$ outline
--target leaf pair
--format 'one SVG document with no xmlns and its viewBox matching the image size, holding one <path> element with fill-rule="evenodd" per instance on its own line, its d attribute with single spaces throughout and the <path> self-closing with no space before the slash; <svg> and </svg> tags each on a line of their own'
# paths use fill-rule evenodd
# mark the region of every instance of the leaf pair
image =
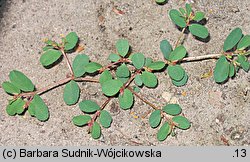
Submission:
<svg viewBox="0 0 250 162">
<path fill-rule="evenodd" d="M 168 121 L 163 123 L 159 130 L 157 134 L 157 138 L 160 142 L 161 141 L 165 140 L 172 131 L 173 127 L 171 123 L 173 122 L 174 126 L 176 126 L 176 127 L 184 130 L 188 129 L 191 125 L 187 118 L 186 118 L 182 116 L 178 116 L 181 112 L 182 111 L 181 107 L 177 104 L 166 104 L 168 105 L 164 106 L 162 110 L 156 110 L 152 112 L 149 118 L 149 123 L 152 128 L 156 128 L 160 125 L 162 120 L 164 116 L 162 113 L 165 113 L 169 115 L 174 116 L 170 119 L 168 119 Z"/>
<path fill-rule="evenodd" d="M 186 3 L 186 6 L 184 10 L 184 8 L 180 8 L 179 11 L 175 9 L 170 10 L 169 15 L 171 20 L 178 26 L 185 29 L 187 26 L 192 35 L 204 39 L 208 37 L 209 33 L 208 34 L 208 29 L 202 25 L 197 22 L 202 21 L 200 20 L 204 19 L 205 14 L 202 12 L 198 12 L 194 13 L 194 12 L 192 9 L 190 4 Z M 191 22 L 193 23 L 190 23 Z"/>
<path fill-rule="evenodd" d="M 242 30 L 239 28 L 234 28 L 236 29 L 232 30 L 225 40 L 224 42 L 223 49 L 225 52 L 230 50 L 234 49 L 235 52 L 236 48 L 238 50 L 243 50 L 250 46 L 250 35 L 247 35 L 243 36 Z M 235 49 L 233 48 L 236 47 Z"/>
<path fill-rule="evenodd" d="M 47 67 L 53 64 L 58 60 L 59 60 L 60 57 L 61 59 L 62 53 L 59 49 L 63 49 L 65 52 L 69 52 L 71 51 L 77 46 L 79 38 L 75 32 L 71 32 L 63 39 L 63 43 L 59 44 L 55 42 L 50 40 L 45 42 L 47 45 L 43 50 L 45 51 L 40 58 L 40 62 L 43 66 Z"/>
<path fill-rule="evenodd" d="M 21 72 L 16 70 L 14 70 L 9 73 L 9 77 L 10 81 L 3 82 L 2 86 L 4 90 L 8 93 L 14 95 L 12 94 L 17 94 L 21 93 L 21 91 L 25 92 L 29 92 L 34 91 L 35 87 L 31 80 Z"/>
<path fill-rule="evenodd" d="M 171 62 L 175 62 L 181 60 L 186 56 L 187 52 L 184 46 L 182 45 L 177 46 L 177 47 L 173 50 L 171 45 L 168 40 L 162 40 L 160 43 L 160 49 L 165 59 Z"/>
<path fill-rule="evenodd" d="M 172 79 L 172 83 L 176 86 L 182 86 L 186 84 L 188 80 L 188 76 L 184 69 L 179 65 L 169 65 L 167 68 L 168 73 L 171 79 Z"/>
<path fill-rule="evenodd" d="M 143 73 L 139 75 L 139 74 L 135 77 L 134 81 L 136 85 L 140 86 L 144 85 L 149 88 L 155 88 L 158 84 L 158 80 L 155 74 L 151 72 L 145 71 L 143 72 L 141 72 Z"/>
<path fill-rule="evenodd" d="M 88 56 L 84 54 L 78 54 L 73 61 L 73 66 L 72 64 L 73 72 L 75 77 L 80 77 L 84 75 L 86 73 L 94 73 L 102 68 L 102 67 L 103 66 L 98 63 L 94 62 L 90 62 L 89 56 Z"/>
<path fill-rule="evenodd" d="M 100 106 L 98 105 L 94 102 L 90 100 L 84 100 L 86 101 L 82 101 L 79 105 L 81 110 L 85 113 L 89 114 L 94 113 L 98 111 L 101 113 L 99 115 L 99 119 L 100 125 L 97 121 L 93 121 L 90 115 L 80 115 L 76 116 L 72 119 L 73 123 L 77 126 L 84 126 L 88 124 L 90 124 L 90 130 L 92 138 L 97 139 L 101 136 L 101 130 L 100 123 L 104 128 L 108 128 L 110 127 L 112 122 L 112 118 L 109 112 L 105 110 L 101 110 Z"/>
</svg>

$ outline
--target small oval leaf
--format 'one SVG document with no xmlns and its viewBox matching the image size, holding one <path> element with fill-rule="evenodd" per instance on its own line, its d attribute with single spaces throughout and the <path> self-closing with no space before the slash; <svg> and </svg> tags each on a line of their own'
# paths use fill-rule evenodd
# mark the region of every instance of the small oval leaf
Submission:
<svg viewBox="0 0 250 162">
<path fill-rule="evenodd" d="M 157 135 L 157 139 L 160 141 L 164 141 L 168 136 L 171 132 L 172 131 L 168 122 L 165 122 L 161 127 L 158 132 Z"/>
<path fill-rule="evenodd" d="M 228 79 L 229 73 L 229 64 L 225 56 L 224 55 L 220 57 L 217 62 L 214 70 L 214 74 L 213 72 L 214 76 L 215 82 L 220 83 L 221 83 Z"/>
<path fill-rule="evenodd" d="M 169 65 L 167 68 L 168 73 L 171 79 L 175 80 L 176 81 L 180 81 L 184 78 L 185 74 L 185 72 L 183 68 L 179 65 Z"/>
<path fill-rule="evenodd" d="M 168 40 L 162 40 L 160 43 L 160 49 L 163 54 L 164 58 L 167 60 L 169 60 L 169 56 L 170 54 L 173 50 L 171 45 Z"/>
<path fill-rule="evenodd" d="M 64 89 L 63 98 L 66 104 L 69 105 L 73 105 L 77 103 L 79 99 L 80 95 L 80 89 L 78 85 L 75 81 L 72 80 L 68 83 L 67 83 Z"/>
<path fill-rule="evenodd" d="M 83 54 L 78 54 L 75 58 L 73 62 L 72 68 L 73 68 L 74 75 L 75 77 L 79 77 L 83 76 L 85 72 L 86 72 L 85 67 L 89 62 L 89 57 L 87 55 Z"/>
<path fill-rule="evenodd" d="M 100 124 L 105 128 L 109 128 L 110 127 L 112 122 L 112 118 L 109 112 L 105 110 L 102 110 L 100 114 Z"/>
<path fill-rule="evenodd" d="M 100 107 L 97 103 L 90 100 L 85 100 L 79 103 L 80 110 L 86 113 L 93 113 L 97 111 L 98 110 L 100 110 Z"/>
<path fill-rule="evenodd" d="M 39 95 L 35 95 L 31 102 L 29 106 L 29 109 L 31 109 L 33 113 L 31 113 L 33 117 L 34 116 L 40 121 L 44 121 L 48 120 L 49 116 L 48 106 L 47 108 L 47 106 Z"/>
<path fill-rule="evenodd" d="M 97 139 L 100 138 L 101 134 L 101 129 L 100 125 L 96 122 L 94 122 L 94 123 L 91 130 L 91 135 L 93 139 Z"/>
<path fill-rule="evenodd" d="M 250 46 L 250 35 L 245 35 L 240 41 L 237 46 L 237 50 L 244 50 L 246 48 Z"/>
<path fill-rule="evenodd" d="M 102 84 L 107 81 L 112 80 L 112 75 L 109 70 L 105 70 L 105 72 L 104 70 L 100 76 L 99 80 L 100 84 Z"/>
<path fill-rule="evenodd" d="M 180 106 L 177 104 L 167 104 L 167 105 L 163 107 L 163 111 L 168 114 L 171 115 L 175 116 L 180 114 L 182 110 Z"/>
<path fill-rule="evenodd" d="M 157 86 L 158 82 L 157 78 L 154 74 L 150 72 L 144 71 L 143 73 L 142 71 L 141 78 L 142 81 L 146 87 L 153 88 Z"/>
<path fill-rule="evenodd" d="M 188 80 L 188 76 L 186 72 L 185 71 L 184 77 L 179 81 L 175 81 L 177 80 L 172 79 L 172 83 L 176 86 L 178 87 L 182 86 L 186 84 Z"/>
<path fill-rule="evenodd" d="M 116 75 L 117 77 L 126 78 L 130 76 L 130 72 L 127 66 L 123 63 L 123 64 L 118 67 L 116 71 Z"/>
<path fill-rule="evenodd" d="M 176 116 L 172 118 L 173 122 L 177 125 L 175 126 L 181 129 L 185 130 L 189 128 L 190 128 L 191 124 L 188 120 L 188 119 L 182 116 Z"/>
<path fill-rule="evenodd" d="M 22 73 L 22 72 L 15 70 L 14 70 L 10 72 L 9 77 L 12 84 L 18 88 L 25 92 L 29 92 L 34 90 L 35 86 L 34 85 L 29 78 Z"/>
<path fill-rule="evenodd" d="M 122 109 L 126 110 L 131 108 L 134 102 L 134 97 L 131 91 L 127 89 L 125 89 L 123 93 L 124 94 L 119 94 L 119 99 L 118 97 L 119 101 L 119 104 Z"/>
<path fill-rule="evenodd" d="M 192 19 L 198 22 L 204 19 L 205 17 L 205 13 L 199 11 L 195 13 L 195 17 Z"/>
<path fill-rule="evenodd" d="M 152 112 L 149 118 L 149 123 L 152 128 L 154 128 L 158 127 L 161 122 L 161 118 L 162 120 L 161 115 L 161 111 L 160 110 L 156 110 Z"/>
<path fill-rule="evenodd" d="M 71 32 L 66 36 L 65 40 L 66 38 L 66 42 L 64 48 L 66 51 L 69 51 L 75 48 L 78 42 L 78 37 L 76 33 L 75 32 Z"/>
<path fill-rule="evenodd" d="M 189 27 L 189 29 L 192 35 L 196 36 L 203 39 L 207 38 L 209 34 L 208 31 L 208 29 L 202 25 L 198 24 L 191 24 Z"/>
<path fill-rule="evenodd" d="M 184 46 L 182 45 L 181 45 L 177 47 L 170 53 L 169 58 L 170 61 L 175 61 L 183 59 L 186 55 L 187 52 Z"/>
<path fill-rule="evenodd" d="M 108 58 L 108 60 L 110 60 L 112 62 L 117 62 L 121 57 L 119 55 L 112 53 L 111 53 Z"/>
<path fill-rule="evenodd" d="M 171 11 L 170 9 L 169 15 L 171 20 L 178 26 L 182 28 L 185 28 L 186 26 L 186 22 L 184 17 L 182 17 L 181 13 L 177 10 L 176 9 L 172 9 Z"/>
<path fill-rule="evenodd" d="M 223 49 L 225 52 L 232 49 L 240 40 L 242 37 L 242 30 L 239 28 L 235 28 L 235 29 L 231 31 L 231 32 L 227 37 L 224 43 Z"/>
<path fill-rule="evenodd" d="M 75 125 L 80 127 L 85 125 L 88 124 L 88 123 L 91 119 L 92 118 L 88 115 L 80 115 L 73 117 L 73 119 L 72 120 Z"/>
<path fill-rule="evenodd" d="M 118 53 L 119 54 L 123 57 L 124 57 L 128 54 L 129 50 L 129 43 L 127 39 L 119 39 L 116 44 L 116 48 Z"/>
<path fill-rule="evenodd" d="M 133 64 L 134 65 L 136 69 L 140 69 L 144 66 L 145 62 L 145 56 L 141 53 L 136 53 L 134 54 L 133 54 L 131 59 Z"/>
<path fill-rule="evenodd" d="M 55 49 L 52 49 L 45 51 L 40 58 L 40 62 L 44 67 L 45 65 L 45 67 L 50 65 L 57 61 L 62 55 L 61 51 Z"/>
<path fill-rule="evenodd" d="M 119 80 L 111 80 L 104 82 L 102 85 L 102 92 L 107 96 L 113 96 L 117 94 L 122 86 L 123 86 L 123 83 Z"/>
<path fill-rule="evenodd" d="M 157 61 L 152 63 L 147 67 L 152 70 L 158 70 L 156 71 L 161 70 L 165 67 L 165 63 L 162 61 Z"/>
<path fill-rule="evenodd" d="M 95 62 L 91 62 L 89 63 L 84 67 L 87 73 L 94 73 L 102 68 L 102 67 L 103 66 L 98 63 Z"/>
<path fill-rule="evenodd" d="M 7 81 L 2 83 L 2 87 L 5 91 L 6 92 L 10 94 L 19 94 L 21 92 L 19 88 L 18 88 L 10 82 Z"/>
</svg>

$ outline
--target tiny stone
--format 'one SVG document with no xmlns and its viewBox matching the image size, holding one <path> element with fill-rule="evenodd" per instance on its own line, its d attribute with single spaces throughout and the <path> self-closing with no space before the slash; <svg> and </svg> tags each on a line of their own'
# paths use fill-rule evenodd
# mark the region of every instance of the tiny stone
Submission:
<svg viewBox="0 0 250 162">
<path fill-rule="evenodd" d="M 176 97 L 172 97 L 170 101 L 171 104 L 178 104 L 178 99 Z"/>
<path fill-rule="evenodd" d="M 171 100 L 172 96 L 172 94 L 168 92 L 163 92 L 162 95 L 163 99 L 167 100 L 165 101 L 168 102 Z"/>
</svg>

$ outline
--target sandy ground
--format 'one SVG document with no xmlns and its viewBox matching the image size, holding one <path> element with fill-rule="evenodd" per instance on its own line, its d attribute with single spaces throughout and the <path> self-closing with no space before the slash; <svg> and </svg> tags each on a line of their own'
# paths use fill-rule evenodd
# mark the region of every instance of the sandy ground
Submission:
<svg viewBox="0 0 250 162">
<path fill-rule="evenodd" d="M 175 137 L 171 137 L 163 142 L 156 141 L 156 130 L 149 128 L 148 117 L 142 119 L 141 116 L 151 108 L 137 99 L 132 112 L 119 110 L 117 100 L 113 100 L 106 108 L 112 112 L 114 121 L 110 129 L 103 129 L 103 136 L 98 140 L 94 140 L 86 133 L 86 129 L 74 126 L 71 121 L 72 117 L 81 113 L 77 105 L 67 107 L 62 98 L 63 86 L 53 90 L 41 96 L 50 108 L 50 119 L 43 123 L 36 120 L 28 115 L 11 117 L 7 115 L 5 111 L 8 96 L 0 87 L 0 146 L 61 146 L 66 145 L 70 146 L 91 145 L 164 145 L 197 146 L 225 145 L 223 138 L 227 140 L 230 145 L 250 145 L 250 125 L 249 121 L 250 101 L 250 74 L 241 70 L 237 76 L 225 84 L 221 85 L 216 84 L 212 78 L 201 79 L 201 76 L 215 66 L 215 60 L 209 60 L 200 62 L 187 63 L 183 64 L 189 76 L 188 84 L 180 88 L 174 87 L 168 77 L 163 74 L 159 74 L 159 86 L 155 89 L 143 88 L 141 92 L 144 96 L 157 105 L 163 105 L 171 99 L 176 101 L 182 106 L 184 114 L 192 121 L 192 127 L 186 131 L 177 130 Z M 171 22 L 167 14 L 170 9 L 185 6 L 182 0 L 170 0 L 167 4 L 160 6 L 149 0 L 140 1 L 136 0 L 92 0 L 88 1 L 80 0 L 17 0 L 0 0 L 0 7 L 0 82 L 8 80 L 9 71 L 16 69 L 21 71 L 31 78 L 38 88 L 45 86 L 57 80 L 64 78 L 67 73 L 67 66 L 64 61 L 59 65 L 50 69 L 44 69 L 39 62 L 43 45 L 42 38 L 49 38 L 58 39 L 60 34 L 66 34 L 71 31 L 77 32 L 85 49 L 84 53 L 88 54 L 92 60 L 107 64 L 106 58 L 110 53 L 115 51 L 114 45 L 117 39 L 124 37 L 129 40 L 134 52 L 141 52 L 156 59 L 162 59 L 159 47 L 161 39 L 167 39 L 173 44 L 180 33 Z M 210 32 L 211 40 L 206 43 L 201 42 L 188 35 L 184 44 L 189 52 L 189 56 L 203 55 L 220 52 L 225 38 L 232 28 L 241 27 L 244 33 L 250 34 L 250 0 L 221 0 L 195 0 L 194 9 L 206 12 L 208 19 L 207 26 Z M 101 104 L 104 98 L 101 94 L 99 85 L 87 83 L 80 84 L 82 92 L 81 99 L 92 99 Z M 121 10 L 126 14 L 120 15 L 112 11 L 113 6 Z M 74 53 L 69 56 L 71 60 L 75 57 Z"/>
</svg>

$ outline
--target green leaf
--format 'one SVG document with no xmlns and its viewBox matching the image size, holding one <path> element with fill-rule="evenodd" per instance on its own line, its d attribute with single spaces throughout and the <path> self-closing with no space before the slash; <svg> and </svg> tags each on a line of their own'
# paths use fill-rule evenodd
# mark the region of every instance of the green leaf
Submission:
<svg viewBox="0 0 250 162">
<path fill-rule="evenodd" d="M 133 88 L 133 92 L 134 90 L 137 94 L 138 93 L 140 92 L 140 88 L 137 86 L 135 85 L 131 88 Z"/>
<path fill-rule="evenodd" d="M 199 11 L 195 13 L 195 17 L 192 19 L 198 22 L 205 18 L 205 13 Z"/>
<path fill-rule="evenodd" d="M 93 139 L 97 139 L 100 138 L 101 134 L 101 129 L 100 125 L 96 122 L 94 122 L 94 123 L 91 130 L 91 135 Z"/>
<path fill-rule="evenodd" d="M 156 0 L 154 1 L 158 4 L 163 4 L 167 2 L 169 0 Z"/>
<path fill-rule="evenodd" d="M 218 60 L 216 64 L 216 66 L 214 70 L 214 74 L 213 72 L 214 76 L 215 82 L 220 83 L 221 83 L 228 79 L 229 73 L 229 64 L 225 56 L 223 56 L 225 55 L 221 56 Z"/>
<path fill-rule="evenodd" d="M 80 77 L 84 75 L 86 71 L 85 72 L 85 67 L 89 62 L 89 57 L 87 55 L 83 54 L 80 54 L 76 56 L 73 62 L 73 65 L 72 66 L 75 77 Z"/>
<path fill-rule="evenodd" d="M 229 77 L 233 78 L 232 77 L 234 76 L 236 72 L 235 67 L 233 63 L 231 63 L 229 67 Z"/>
<path fill-rule="evenodd" d="M 163 111 L 168 114 L 171 115 L 175 116 L 180 114 L 182 110 L 180 106 L 177 104 L 167 104 L 167 105 L 163 107 Z"/>
<path fill-rule="evenodd" d="M 232 48 L 236 46 L 237 43 L 241 40 L 242 36 L 242 30 L 239 28 L 235 28 L 227 37 L 224 43 L 223 49 L 225 52 L 232 49 Z"/>
<path fill-rule="evenodd" d="M 165 122 L 161 127 L 158 132 L 157 135 L 157 139 L 160 141 L 164 141 L 168 136 L 171 132 L 171 130 L 170 126 L 168 122 Z"/>
<path fill-rule="evenodd" d="M 45 67 L 50 65 L 57 61 L 62 55 L 61 51 L 53 49 L 52 49 L 45 51 L 40 58 L 40 62 L 44 67 L 45 65 Z"/>
<path fill-rule="evenodd" d="M 169 15 L 171 20 L 178 26 L 182 28 L 185 28 L 186 26 L 186 22 L 184 17 L 182 17 L 181 13 L 177 10 L 176 9 L 172 9 L 171 11 L 170 9 Z"/>
<path fill-rule="evenodd" d="M 148 57 L 145 59 L 145 66 L 149 66 L 153 61 L 152 58 Z"/>
<path fill-rule="evenodd" d="M 42 48 L 42 49 L 44 52 L 51 49 L 54 49 L 54 47 L 50 45 L 48 45 Z"/>
<path fill-rule="evenodd" d="M 246 73 L 247 71 L 248 73 L 250 66 L 250 65 L 247 59 L 248 58 L 242 55 L 238 55 L 238 57 L 236 61 L 239 63 L 240 63 L 240 65 Z"/>
<path fill-rule="evenodd" d="M 237 50 L 244 50 L 246 48 L 250 46 L 250 35 L 245 35 L 240 41 L 237 46 Z"/>
<path fill-rule="evenodd" d="M 119 104 L 122 109 L 126 110 L 131 108 L 134 102 L 134 97 L 131 91 L 127 89 L 125 89 L 122 95 L 120 92 L 119 97 Z"/>
<path fill-rule="evenodd" d="M 44 121 L 48 120 L 49 116 L 48 106 L 47 108 L 47 106 L 39 95 L 35 95 L 30 104 L 29 107 L 30 110 L 29 111 L 31 115 L 36 117 L 39 121 Z"/>
<path fill-rule="evenodd" d="M 21 92 L 19 88 L 18 88 L 10 82 L 7 81 L 2 83 L 2 87 L 5 91 L 6 92 L 10 94 L 19 94 Z"/>
<path fill-rule="evenodd" d="M 160 49 L 163 54 L 164 57 L 167 61 L 169 58 L 170 53 L 173 51 L 173 50 L 171 45 L 168 40 L 162 40 L 160 43 Z"/>
<path fill-rule="evenodd" d="M 102 85 L 102 92 L 107 96 L 113 96 L 117 94 L 122 86 L 123 86 L 123 83 L 119 80 L 111 80 L 104 82 Z"/>
<path fill-rule="evenodd" d="M 72 80 L 68 83 L 67 83 L 64 89 L 63 98 L 66 104 L 69 105 L 73 105 L 77 103 L 79 99 L 80 95 L 80 89 L 77 83 L 73 80 Z"/>
<path fill-rule="evenodd" d="M 70 32 L 66 37 L 66 42 L 64 48 L 66 51 L 69 51 L 75 48 L 78 42 L 78 37 L 76 33 L 74 32 Z"/>
<path fill-rule="evenodd" d="M 99 80 L 100 84 L 102 84 L 107 81 L 112 80 L 112 75 L 109 70 L 105 70 L 105 72 L 104 70 L 100 76 Z"/>
<path fill-rule="evenodd" d="M 117 80 L 120 80 L 124 85 L 129 79 L 129 77 L 123 78 L 125 77 L 117 77 Z"/>
<path fill-rule="evenodd" d="M 25 92 L 29 92 L 34 90 L 35 86 L 34 85 L 29 78 L 22 73 L 22 72 L 15 70 L 14 70 L 10 72 L 9 77 L 12 84 L 18 88 Z"/>
<path fill-rule="evenodd" d="M 13 116 L 17 114 L 21 114 L 23 113 L 25 109 L 24 108 L 25 102 L 20 98 L 18 98 L 18 99 L 12 102 L 10 102 L 6 109 L 7 114 L 11 116 Z"/>
<path fill-rule="evenodd" d="M 96 112 L 96 111 L 101 109 L 99 105 L 96 103 L 90 100 L 85 100 L 79 103 L 80 110 L 86 113 L 92 113 Z"/>
<path fill-rule="evenodd" d="M 192 34 L 192 35 L 196 36 L 200 38 L 203 38 L 204 39 L 208 37 L 209 33 L 208 34 L 208 29 L 205 27 L 199 24 L 191 24 L 189 27 L 189 29 Z"/>
<path fill-rule="evenodd" d="M 145 56 L 141 53 L 136 53 L 134 54 L 133 54 L 131 59 L 133 64 L 136 68 L 136 69 L 140 69 L 144 66 L 145 62 Z"/>
<path fill-rule="evenodd" d="M 100 114 L 100 124 L 105 128 L 109 128 L 110 127 L 112 122 L 112 118 L 109 112 L 105 110 L 102 110 Z"/>
<path fill-rule="evenodd" d="M 165 63 L 162 61 L 157 61 L 152 63 L 147 67 L 150 68 L 152 70 L 161 70 L 165 67 Z"/>
<path fill-rule="evenodd" d="M 189 128 L 190 128 L 191 124 L 188 120 L 188 119 L 182 116 L 176 116 L 172 118 L 173 122 L 178 125 L 175 126 L 181 129 L 185 130 Z"/>
<path fill-rule="evenodd" d="M 112 53 L 108 56 L 108 60 L 110 60 L 112 62 L 117 62 L 121 57 L 119 55 Z"/>
<path fill-rule="evenodd" d="M 186 84 L 188 80 L 188 76 L 185 71 L 184 77 L 179 81 L 173 80 L 172 78 L 172 82 L 175 86 L 179 87 L 182 86 Z"/>
<path fill-rule="evenodd" d="M 192 12 L 192 9 L 190 4 L 188 3 L 186 3 L 185 8 L 186 8 L 187 16 L 189 17 Z"/>
<path fill-rule="evenodd" d="M 124 57 L 128 54 L 129 50 L 129 43 L 127 39 L 119 39 L 116 44 L 116 48 L 118 53 L 119 54 L 123 57 Z"/>
<path fill-rule="evenodd" d="M 158 82 L 157 77 L 152 73 L 146 71 L 142 72 L 141 77 L 141 79 L 142 81 L 146 87 L 153 88 L 157 86 Z"/>
<path fill-rule="evenodd" d="M 187 52 L 184 46 L 182 45 L 181 45 L 177 47 L 170 53 L 169 57 L 169 61 L 175 61 L 183 59 L 186 55 Z"/>
<path fill-rule="evenodd" d="M 102 68 L 102 65 L 98 64 L 100 63 L 93 62 L 88 63 L 85 67 L 84 67 L 86 71 L 86 72 L 90 73 L 94 73 Z"/>
<path fill-rule="evenodd" d="M 152 112 L 149 118 L 149 123 L 152 128 L 154 128 L 158 127 L 161 122 L 162 117 L 161 116 L 161 111 L 160 110 L 156 110 Z"/>
<path fill-rule="evenodd" d="M 134 80 L 136 85 L 141 86 L 143 85 L 143 83 L 141 79 L 140 75 L 136 75 L 135 79 Z"/>
<path fill-rule="evenodd" d="M 88 115 L 80 115 L 73 117 L 73 119 L 72 120 L 75 125 L 80 127 L 85 125 L 88 124 L 88 123 L 91 119 L 92 118 Z"/>
<path fill-rule="evenodd" d="M 179 65 L 169 65 L 167 68 L 168 73 L 171 79 L 175 80 L 176 81 L 180 81 L 184 78 L 185 74 L 185 72 L 183 68 Z"/>
<path fill-rule="evenodd" d="M 123 64 L 118 67 L 116 71 L 116 76 L 118 77 L 125 78 L 130 76 L 130 72 L 127 66 L 123 63 Z"/>
<path fill-rule="evenodd" d="M 180 13 L 184 16 L 186 15 L 186 13 L 185 9 L 181 8 L 179 8 Z"/>
</svg>

